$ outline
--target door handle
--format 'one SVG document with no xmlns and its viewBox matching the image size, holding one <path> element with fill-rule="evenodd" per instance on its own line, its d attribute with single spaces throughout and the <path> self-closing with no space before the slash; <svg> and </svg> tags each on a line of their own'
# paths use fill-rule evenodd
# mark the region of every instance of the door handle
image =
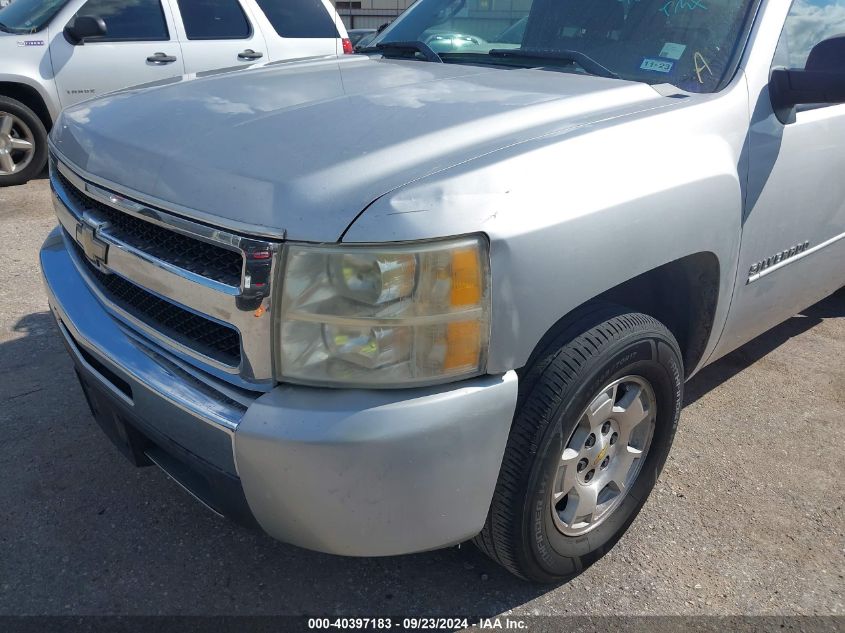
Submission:
<svg viewBox="0 0 845 633">
<path fill-rule="evenodd" d="M 153 55 L 146 58 L 148 62 L 156 64 L 167 64 L 172 63 L 177 61 L 177 58 L 174 56 L 170 56 L 162 52 L 158 52 Z"/>
<path fill-rule="evenodd" d="M 255 52 L 254 50 L 250 49 L 246 49 L 238 54 L 238 59 L 245 60 L 254 60 L 259 59 L 263 57 L 263 53 L 259 52 Z"/>
</svg>

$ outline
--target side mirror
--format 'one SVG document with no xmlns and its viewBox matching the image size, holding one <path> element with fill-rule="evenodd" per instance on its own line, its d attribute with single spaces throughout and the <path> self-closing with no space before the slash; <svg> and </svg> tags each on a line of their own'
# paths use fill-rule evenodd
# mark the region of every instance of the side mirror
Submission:
<svg viewBox="0 0 845 633">
<path fill-rule="evenodd" d="M 71 44 L 76 45 L 83 44 L 85 39 L 95 37 L 101 37 L 106 35 L 107 29 L 105 22 L 102 18 L 95 16 L 78 16 L 65 27 L 64 32 L 65 37 Z"/>
<path fill-rule="evenodd" d="M 384 22 L 386 23 L 383 23 L 377 27 L 376 33 L 379 34 L 389 25 L 389 22 Z"/>
<path fill-rule="evenodd" d="M 786 123 L 794 119 L 794 109 L 796 105 L 813 104 L 832 104 L 845 103 L 845 67 L 841 64 L 845 56 L 845 35 L 840 35 L 820 42 L 812 49 L 804 69 L 774 69 L 770 81 L 770 93 L 774 110 L 780 121 Z"/>
</svg>

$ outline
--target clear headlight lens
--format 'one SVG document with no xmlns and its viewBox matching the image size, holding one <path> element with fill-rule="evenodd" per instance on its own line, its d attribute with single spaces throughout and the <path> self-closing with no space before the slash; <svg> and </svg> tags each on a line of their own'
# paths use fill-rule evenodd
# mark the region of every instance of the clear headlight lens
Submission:
<svg viewBox="0 0 845 633">
<path fill-rule="evenodd" d="M 281 309 L 277 314 L 279 337 L 278 367 L 284 380 L 306 384 L 354 387 L 405 387 L 437 383 L 480 374 L 484 371 L 489 330 L 489 274 L 487 241 L 479 236 L 446 241 L 380 246 L 329 246 L 288 244 L 283 270 Z"/>
</svg>

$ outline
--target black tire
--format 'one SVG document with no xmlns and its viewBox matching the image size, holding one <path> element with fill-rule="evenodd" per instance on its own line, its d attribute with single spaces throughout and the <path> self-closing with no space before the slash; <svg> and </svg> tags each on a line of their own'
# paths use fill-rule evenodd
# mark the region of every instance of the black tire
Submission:
<svg viewBox="0 0 845 633">
<path fill-rule="evenodd" d="M 565 581 L 579 574 L 611 549 L 640 511 L 665 463 L 677 426 L 683 395 L 683 367 L 679 346 L 668 329 L 652 317 L 609 304 L 601 304 L 587 309 L 531 360 L 521 380 L 518 403 L 490 510 L 483 530 L 473 541 L 483 552 L 517 576 L 531 581 L 547 583 Z M 612 381 L 631 375 L 644 377 L 652 387 L 656 403 L 656 419 L 651 444 L 638 475 L 619 504 L 594 529 L 580 536 L 566 536 L 554 526 L 550 486 L 558 467 L 560 455 L 588 404 Z"/>
<path fill-rule="evenodd" d="M 24 184 L 41 173 L 45 166 L 47 159 L 47 132 L 43 123 L 38 116 L 28 107 L 15 99 L 0 96 L 0 113 L 6 112 L 18 118 L 28 127 L 32 134 L 35 147 L 34 156 L 28 165 L 19 171 L 11 174 L 0 174 L 0 187 Z"/>
</svg>

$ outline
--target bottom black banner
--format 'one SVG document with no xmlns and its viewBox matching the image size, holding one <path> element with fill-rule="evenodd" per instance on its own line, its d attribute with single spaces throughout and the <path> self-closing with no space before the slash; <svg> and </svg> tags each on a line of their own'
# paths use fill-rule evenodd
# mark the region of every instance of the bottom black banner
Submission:
<svg viewBox="0 0 845 633">
<path fill-rule="evenodd" d="M 0 616 L 0 633 L 254 633 L 272 633 L 290 631 L 454 631 L 497 631 L 603 633 L 622 631 L 626 633 L 674 633 L 679 631 L 725 633 L 845 633 L 845 616 L 695 616 L 619 616 L 593 617 L 500 615 L 496 616 L 371 616 L 367 617 L 349 616 Z"/>
</svg>

